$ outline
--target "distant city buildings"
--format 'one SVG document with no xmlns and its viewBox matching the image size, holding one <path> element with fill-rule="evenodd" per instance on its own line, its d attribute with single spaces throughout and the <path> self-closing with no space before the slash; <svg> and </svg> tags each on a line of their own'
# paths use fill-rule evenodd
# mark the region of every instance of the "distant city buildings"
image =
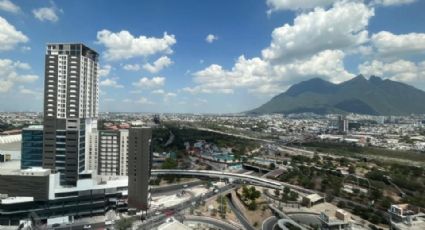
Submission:
<svg viewBox="0 0 425 230">
<path fill-rule="evenodd" d="M 339 133 L 344 134 L 348 132 L 349 125 L 348 121 L 345 116 L 341 115 L 339 116 L 338 117 L 338 129 Z"/>
<path fill-rule="evenodd" d="M 98 68 L 98 56 L 97 52 L 82 44 L 73 44 L 53 43 L 47 45 L 45 60 L 44 114 L 43 167 L 51 169 L 55 171 L 61 172 L 61 184 L 76 186 L 79 173 L 83 172 L 85 168 L 86 138 L 88 139 L 91 130 L 97 127 L 99 91 Z"/>
</svg>

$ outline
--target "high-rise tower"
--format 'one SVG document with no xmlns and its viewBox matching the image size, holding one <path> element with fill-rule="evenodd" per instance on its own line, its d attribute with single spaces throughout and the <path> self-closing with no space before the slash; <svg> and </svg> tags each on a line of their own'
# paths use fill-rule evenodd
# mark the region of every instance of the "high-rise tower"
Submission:
<svg viewBox="0 0 425 230">
<path fill-rule="evenodd" d="M 78 43 L 72 44 L 53 43 L 47 45 L 45 60 L 44 108 L 43 162 L 43 167 L 61 172 L 61 183 L 67 185 L 76 185 L 79 173 L 85 170 L 85 160 L 86 138 L 93 128 L 97 127 L 99 92 L 98 85 L 98 53 L 84 45 Z"/>
<path fill-rule="evenodd" d="M 129 208 L 135 208 L 139 210 L 147 210 L 149 207 L 148 198 L 149 200 L 149 181 L 151 173 L 152 155 L 152 148 L 151 144 L 152 134 L 152 129 L 148 127 L 136 127 L 131 129 L 130 127 L 128 139 L 128 204 Z"/>
</svg>

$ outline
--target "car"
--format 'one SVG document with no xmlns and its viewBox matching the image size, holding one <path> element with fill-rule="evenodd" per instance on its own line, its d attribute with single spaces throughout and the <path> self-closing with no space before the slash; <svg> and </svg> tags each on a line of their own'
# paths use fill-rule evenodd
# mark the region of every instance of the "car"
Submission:
<svg viewBox="0 0 425 230">
<path fill-rule="evenodd" d="M 91 225 L 87 224 L 88 225 L 84 225 L 83 228 L 84 229 L 91 229 L 92 228 Z"/>
<path fill-rule="evenodd" d="M 162 213 L 160 211 L 156 211 L 155 214 L 156 215 L 160 215 Z"/>
<path fill-rule="evenodd" d="M 61 225 L 58 223 L 56 223 L 51 226 L 54 228 L 59 227 Z"/>
<path fill-rule="evenodd" d="M 184 187 L 182 188 L 187 188 L 189 186 L 186 184 L 182 186 Z"/>
<path fill-rule="evenodd" d="M 107 220 L 109 221 L 105 221 L 105 225 L 112 225 L 116 222 L 113 220 Z"/>
</svg>

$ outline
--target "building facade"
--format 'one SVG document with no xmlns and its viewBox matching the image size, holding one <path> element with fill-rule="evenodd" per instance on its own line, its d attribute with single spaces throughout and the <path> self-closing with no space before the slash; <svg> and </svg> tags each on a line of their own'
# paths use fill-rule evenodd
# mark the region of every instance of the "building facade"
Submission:
<svg viewBox="0 0 425 230">
<path fill-rule="evenodd" d="M 56 171 L 61 173 L 61 183 L 68 185 L 75 186 L 78 179 L 78 174 L 85 170 L 85 155 L 87 138 L 92 129 L 97 128 L 98 106 L 99 97 L 98 86 L 98 54 L 93 50 L 82 44 L 48 44 L 45 59 L 44 109 L 43 159 L 43 167 Z"/>
<path fill-rule="evenodd" d="M 152 148 L 151 144 L 152 134 L 152 129 L 147 127 L 138 127 L 134 128 L 130 128 L 128 142 L 128 208 L 135 208 L 139 210 L 147 210 L 149 207 L 149 183 L 151 171 L 152 157 Z"/>
<path fill-rule="evenodd" d="M 7 186 L 0 186 L 0 225 L 18 225 L 23 221 L 31 219 L 35 225 L 39 221 L 46 223 L 50 219 L 68 217 L 67 219 L 71 219 L 103 215 L 109 210 L 113 209 L 119 212 L 127 210 L 126 197 L 127 199 L 127 179 L 121 179 L 100 183 L 89 176 L 78 181 L 76 186 L 61 186 L 59 174 L 52 174 L 50 169 L 34 168 L 13 171 L 7 172 L 0 172 L 0 183 Z"/>
<path fill-rule="evenodd" d="M 22 128 L 21 156 L 21 169 L 26 169 L 32 167 L 42 167 L 43 142 L 43 126 L 39 125 L 33 125 L 23 129 Z"/>
<path fill-rule="evenodd" d="M 125 129 L 120 130 L 97 130 L 92 132 L 89 137 L 88 153 L 86 156 L 86 169 L 96 172 L 98 175 L 109 176 L 127 176 L 128 158 L 128 144 L 128 135 L 129 131 Z"/>
</svg>

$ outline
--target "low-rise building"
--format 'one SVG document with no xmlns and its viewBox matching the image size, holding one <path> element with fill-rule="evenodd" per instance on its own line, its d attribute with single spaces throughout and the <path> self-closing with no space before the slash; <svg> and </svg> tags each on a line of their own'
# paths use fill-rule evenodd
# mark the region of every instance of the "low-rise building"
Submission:
<svg viewBox="0 0 425 230">
<path fill-rule="evenodd" d="M 10 171 L 0 173 L 0 200 L 0 225 L 18 225 L 22 220 L 26 220 L 31 216 L 36 216 L 38 221 L 46 222 L 50 219 L 60 217 L 68 217 L 70 219 L 100 215 L 104 215 L 109 209 L 115 209 L 120 212 L 127 209 L 128 177 L 122 177 L 104 182 L 99 181 L 89 173 L 82 173 L 75 186 L 61 186 L 59 173 L 53 174 L 49 169 L 35 168 L 30 169 Z"/>
<path fill-rule="evenodd" d="M 420 230 L 425 229 L 425 215 L 424 210 L 418 207 L 408 204 L 401 204 L 397 205 L 393 205 L 389 208 L 388 212 L 390 216 L 390 220 L 392 229 L 399 230 Z"/>
</svg>

